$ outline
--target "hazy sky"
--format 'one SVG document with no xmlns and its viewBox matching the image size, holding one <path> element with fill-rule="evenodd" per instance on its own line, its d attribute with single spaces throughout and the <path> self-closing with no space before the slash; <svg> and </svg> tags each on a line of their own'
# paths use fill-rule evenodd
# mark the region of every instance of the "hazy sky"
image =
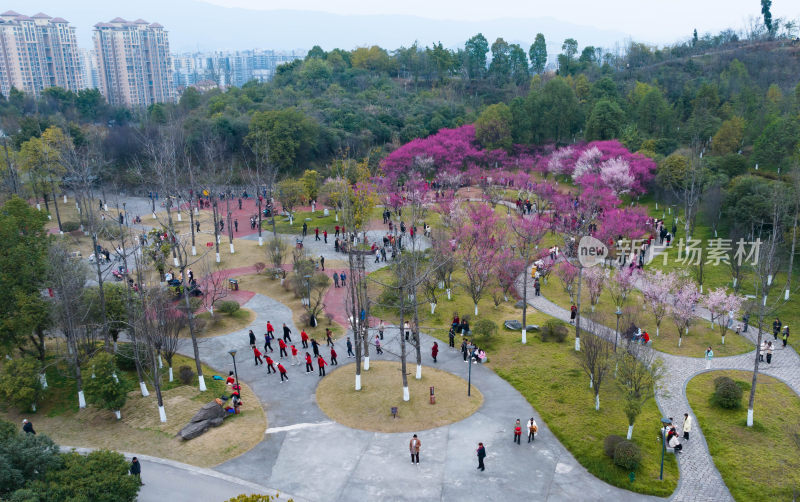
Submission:
<svg viewBox="0 0 800 502">
<path fill-rule="evenodd" d="M 742 28 L 750 16 L 760 16 L 760 0 L 559 0 L 555 1 L 525 0 L 405 0 L 401 1 L 319 0 L 200 0 L 215 5 L 265 10 L 282 9 L 321 11 L 339 14 L 406 14 L 429 18 L 474 21 L 512 17 L 534 18 L 551 17 L 567 22 L 629 33 L 635 37 L 658 43 L 671 42 L 696 28 L 701 32 L 717 32 L 727 27 Z M 773 18 L 782 17 L 797 19 L 800 15 L 800 0 L 773 0 L 772 7 Z"/>
</svg>

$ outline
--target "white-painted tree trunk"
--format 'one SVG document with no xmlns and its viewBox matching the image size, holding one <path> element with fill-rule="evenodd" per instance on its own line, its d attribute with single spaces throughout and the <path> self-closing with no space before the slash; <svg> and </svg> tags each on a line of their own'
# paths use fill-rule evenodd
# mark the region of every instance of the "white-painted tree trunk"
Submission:
<svg viewBox="0 0 800 502">
<path fill-rule="evenodd" d="M 49 213 L 47 216 L 48 220 L 52 220 L 52 217 Z"/>
<path fill-rule="evenodd" d="M 289 223 L 291 227 L 293 224 L 293 216 L 291 215 L 289 215 Z"/>
<path fill-rule="evenodd" d="M 67 204 L 65 203 L 69 202 L 67 200 L 67 196 L 65 195 L 63 195 L 63 203 Z"/>
<path fill-rule="evenodd" d="M 657 326 L 656 331 L 656 335 L 658 338 L 659 334 L 659 326 Z"/>
<path fill-rule="evenodd" d="M 112 378 L 114 379 L 115 383 L 119 383 L 119 381 L 118 377 L 115 372 L 112 372 Z"/>
<path fill-rule="evenodd" d="M 415 378 L 418 380 L 422 378 L 422 365 L 420 364 L 419 363 L 416 367 L 416 373 Z"/>
<path fill-rule="evenodd" d="M 121 410 L 117 410 L 114 412 L 117 420 L 120 420 L 121 418 Z"/>
<path fill-rule="evenodd" d="M 735 277 L 733 280 L 733 287 L 735 288 L 737 284 L 737 280 Z"/>
<path fill-rule="evenodd" d="M 589 387 L 590 389 L 593 388 L 593 375 L 590 375 L 590 380 Z"/>
<path fill-rule="evenodd" d="M 158 407 L 159 411 L 159 414 L 160 422 L 164 423 L 168 420 L 167 419 L 164 406 L 163 405 Z"/>
<path fill-rule="evenodd" d="M 337 222 L 339 221 L 338 212 L 338 210 L 335 214 L 335 221 Z"/>
<path fill-rule="evenodd" d="M 406 386 L 404 386 L 403 389 L 403 401 L 409 401 L 410 399 L 409 388 Z"/>
<path fill-rule="evenodd" d="M 575 342 L 575 351 L 580 351 L 580 338 L 578 337 L 576 337 Z"/>
<path fill-rule="evenodd" d="M 438 289 L 444 289 L 444 283 L 443 281 L 439 281 L 438 285 Z"/>
<path fill-rule="evenodd" d="M 192 252 L 192 256 L 196 256 L 197 254 L 196 246 L 194 245 L 192 245 L 191 252 Z"/>
<path fill-rule="evenodd" d="M 159 368 L 163 368 L 163 364 L 162 359 L 160 355 L 158 355 L 157 358 L 158 358 L 158 362 Z"/>
<path fill-rule="evenodd" d="M 785 290 L 784 299 L 786 301 L 788 301 L 790 297 L 790 291 L 788 288 Z"/>
<path fill-rule="evenodd" d="M 526 329 L 524 326 L 521 332 L 521 342 L 522 344 L 526 344 L 527 343 L 527 339 L 526 335 L 527 335 Z"/>
<path fill-rule="evenodd" d="M 37 210 L 41 211 L 41 207 L 40 203 L 37 202 L 36 205 Z"/>
<path fill-rule="evenodd" d="M 747 414 L 747 418 L 746 423 L 747 427 L 752 427 L 753 425 L 753 410 L 752 408 L 748 408 Z"/>
<path fill-rule="evenodd" d="M 366 356 L 364 359 L 364 371 L 369 370 L 369 356 Z"/>
<path fill-rule="evenodd" d="M 175 267 L 178 267 L 179 265 L 179 261 L 177 256 L 173 257 L 173 263 Z"/>
<path fill-rule="evenodd" d="M 433 315 L 435 311 L 436 305 L 436 303 L 430 303 L 431 311 L 431 315 Z"/>
<path fill-rule="evenodd" d="M 182 216 L 180 212 L 178 212 L 177 215 L 177 220 L 178 222 L 182 222 Z"/>
<path fill-rule="evenodd" d="M 171 382 L 174 380 L 173 377 L 173 369 L 171 365 L 168 369 L 168 376 L 169 380 L 167 381 Z"/>
<path fill-rule="evenodd" d="M 360 391 L 361 389 L 361 375 L 356 375 L 355 378 L 355 389 L 356 391 Z"/>
<path fill-rule="evenodd" d="M 218 251 L 215 255 L 216 263 L 220 263 L 221 261 L 220 253 Z"/>
<path fill-rule="evenodd" d="M 448 301 L 449 300 L 451 300 L 451 290 L 449 287 L 446 291 Z"/>
<path fill-rule="evenodd" d="M 32 403 L 31 405 L 31 409 L 34 413 L 35 412 L 37 411 L 36 404 L 37 403 Z"/>
<path fill-rule="evenodd" d="M 634 425 L 629 425 L 627 434 L 626 438 L 627 440 L 631 440 L 632 436 L 633 428 L 634 430 Z"/>
<path fill-rule="evenodd" d="M 598 411 L 599 411 L 600 407 L 600 402 L 599 395 L 598 393 L 595 397 L 595 410 Z"/>
<path fill-rule="evenodd" d="M 475 304 L 474 309 L 474 315 L 477 316 L 478 316 L 478 306 L 479 305 Z"/>
<path fill-rule="evenodd" d="M 232 243 L 230 243 L 230 252 L 231 254 L 235 254 L 234 244 Z"/>
<path fill-rule="evenodd" d="M 204 379 L 204 376 L 200 375 L 198 376 L 199 384 L 199 388 L 200 392 L 205 392 L 207 389 Z"/>
<path fill-rule="evenodd" d="M 722 338 L 722 345 L 726 344 L 725 343 L 725 337 L 724 335 L 720 338 Z"/>
<path fill-rule="evenodd" d="M 263 237 L 259 236 L 258 240 L 258 244 L 260 247 L 263 246 Z"/>
<path fill-rule="evenodd" d="M 152 214 L 152 219 L 155 219 L 153 220 L 157 219 L 156 213 L 154 211 Z"/>
<path fill-rule="evenodd" d="M 194 214 L 197 215 L 199 214 L 199 210 L 198 207 L 194 207 Z"/>
<path fill-rule="evenodd" d="M 678 347 L 681 347 L 682 337 L 679 337 L 679 340 Z"/>
<path fill-rule="evenodd" d="M 43 389 L 47 389 L 48 387 L 48 385 L 45 373 L 41 373 L 39 377 L 42 388 Z"/>
<path fill-rule="evenodd" d="M 79 407 L 80 408 L 82 409 L 86 407 L 86 402 L 83 390 L 78 391 Z"/>
<path fill-rule="evenodd" d="M 703 294 L 703 285 L 701 284 L 699 288 L 699 293 L 702 294 Z"/>
<path fill-rule="evenodd" d="M 770 286 L 772 282 L 773 278 L 772 274 L 769 274 L 768 276 L 767 285 Z"/>
<path fill-rule="evenodd" d="M 140 390 L 143 397 L 145 397 L 149 396 L 149 392 L 144 381 L 140 381 Z"/>
</svg>

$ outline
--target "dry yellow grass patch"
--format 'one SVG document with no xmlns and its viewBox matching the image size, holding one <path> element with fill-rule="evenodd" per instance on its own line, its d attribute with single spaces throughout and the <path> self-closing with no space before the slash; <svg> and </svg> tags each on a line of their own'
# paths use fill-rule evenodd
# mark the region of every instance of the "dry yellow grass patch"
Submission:
<svg viewBox="0 0 800 502">
<path fill-rule="evenodd" d="M 168 421 L 163 424 L 159 421 L 157 402 L 154 391 L 150 388 L 151 396 L 143 398 L 138 390 L 130 392 L 128 401 L 122 411 L 122 420 L 116 420 L 112 412 L 91 406 L 74 413 L 64 413 L 52 418 L 40 413 L 32 417 L 24 414 L 34 422 L 38 432 L 46 434 L 62 445 L 110 449 L 137 453 L 170 459 L 203 467 L 211 467 L 244 453 L 256 445 L 262 438 L 267 426 L 266 416 L 257 398 L 250 388 L 243 384 L 242 397 L 244 405 L 240 414 L 228 416 L 222 426 L 210 429 L 200 437 L 185 441 L 175 435 L 202 406 L 216 397 L 209 392 L 201 399 L 196 399 L 200 393 L 195 386 L 182 386 L 163 392 L 163 399 Z M 4 414 L 9 420 L 19 422 L 23 416 L 14 410 Z M 205 376 L 211 378 L 211 372 Z"/>
<path fill-rule="evenodd" d="M 464 379 L 443 371 L 427 367 L 423 368 L 423 379 L 415 380 L 413 373 L 413 365 L 408 366 L 410 373 L 408 381 L 411 400 L 403 402 L 400 369 L 400 363 L 378 361 L 370 363 L 370 370 L 362 373 L 362 391 L 354 391 L 354 365 L 348 365 L 323 378 L 317 389 L 316 396 L 318 405 L 329 417 L 337 422 L 352 428 L 380 432 L 411 432 L 429 429 L 460 421 L 475 413 L 483 403 L 483 396 L 474 385 L 470 397 L 466 395 L 467 383 Z M 430 386 L 435 386 L 436 404 L 431 405 L 429 401 L 429 390 Z M 397 418 L 392 418 L 391 409 L 395 405 L 398 409 Z"/>
<path fill-rule="evenodd" d="M 241 308 L 232 315 L 220 312 L 215 309 L 215 316 L 212 318 L 208 312 L 204 312 L 196 316 L 198 319 L 202 319 L 205 324 L 198 336 L 203 338 L 227 334 L 247 327 L 255 320 L 256 314 L 252 310 Z M 185 337 L 191 337 L 187 326 L 180 332 L 180 336 Z"/>
</svg>

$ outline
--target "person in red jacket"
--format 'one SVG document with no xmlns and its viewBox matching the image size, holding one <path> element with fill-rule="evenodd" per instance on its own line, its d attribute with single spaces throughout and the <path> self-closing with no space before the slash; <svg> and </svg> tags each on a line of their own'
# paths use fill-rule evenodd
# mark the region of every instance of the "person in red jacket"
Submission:
<svg viewBox="0 0 800 502">
<path fill-rule="evenodd" d="M 229 375 L 226 380 L 226 385 L 234 385 L 235 383 L 234 372 L 230 370 Z"/>
<path fill-rule="evenodd" d="M 298 350 L 295 345 L 291 345 L 290 349 L 291 349 L 292 358 L 292 362 L 291 365 L 295 365 L 300 363 L 298 357 Z"/>
<path fill-rule="evenodd" d="M 279 357 L 281 357 L 288 356 L 287 351 L 287 346 L 283 339 L 279 338 L 278 337 L 279 351 Z"/>
<path fill-rule="evenodd" d="M 337 354 L 333 346 L 331 346 L 330 353 L 331 361 L 331 365 L 338 365 L 337 358 Z"/>
<path fill-rule="evenodd" d="M 514 426 L 514 442 L 518 444 L 522 444 L 520 443 L 521 437 L 521 433 L 522 429 L 520 419 L 517 419 Z"/>
<path fill-rule="evenodd" d="M 266 360 L 267 370 L 268 370 L 268 374 L 275 372 L 276 372 L 274 365 L 273 366 L 274 362 L 269 356 L 265 354 L 264 356 Z"/>
<path fill-rule="evenodd" d="M 274 328 L 269 320 L 268 322 L 267 320 L 267 326 L 266 324 L 267 329 L 267 333 L 272 337 L 274 336 Z"/>
<path fill-rule="evenodd" d="M 327 363 L 322 356 L 319 356 L 317 360 L 318 364 L 319 371 L 319 375 L 320 377 L 325 376 L 325 367 Z"/>
<path fill-rule="evenodd" d="M 259 363 L 263 364 L 263 360 L 261 358 L 261 353 L 256 346 L 252 347 L 254 353 L 255 363 L 256 367 Z"/>
<path fill-rule="evenodd" d="M 288 377 L 287 372 L 284 366 L 280 363 L 278 363 L 277 367 L 280 374 L 281 379 L 281 383 L 283 383 L 285 378 L 288 382 Z"/>
<path fill-rule="evenodd" d="M 434 342 L 431 350 L 431 354 L 434 361 L 435 364 L 437 361 L 438 350 L 438 346 L 437 342 Z"/>
<path fill-rule="evenodd" d="M 313 367 L 311 355 L 307 352 L 306 353 L 305 357 L 306 365 L 306 373 L 309 374 L 313 372 Z"/>
<path fill-rule="evenodd" d="M 306 349 L 308 349 L 308 345 L 309 337 L 307 333 L 303 330 L 301 330 L 301 337 L 302 347 Z"/>
</svg>

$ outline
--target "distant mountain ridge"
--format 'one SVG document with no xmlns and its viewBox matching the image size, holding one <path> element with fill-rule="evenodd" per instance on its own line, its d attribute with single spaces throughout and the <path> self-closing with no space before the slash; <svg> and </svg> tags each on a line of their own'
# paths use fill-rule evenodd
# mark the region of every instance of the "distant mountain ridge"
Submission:
<svg viewBox="0 0 800 502">
<path fill-rule="evenodd" d="M 481 21 L 446 21 L 406 15 L 340 15 L 326 12 L 283 10 L 256 10 L 222 7 L 195 0 L 140 0 L 128 3 L 105 2 L 90 7 L 77 2 L 65 3 L 61 0 L 38 0 L 34 2 L 19 0 L 6 0 L 3 7 L 28 15 L 40 12 L 65 18 L 76 27 L 80 46 L 91 47 L 91 31 L 94 24 L 117 17 L 133 20 L 139 18 L 162 24 L 169 31 L 171 49 L 175 52 L 200 50 L 268 48 L 273 49 L 308 49 L 317 44 L 328 50 L 337 47 L 348 50 L 358 46 L 379 45 L 389 50 L 413 44 L 416 39 L 423 46 L 441 41 L 447 48 L 461 47 L 467 39 L 478 32 L 483 33 L 490 45 L 498 36 L 510 43 L 518 43 L 527 51 L 537 32 L 543 32 L 548 42 L 548 52 L 553 55 L 558 53 L 565 38 L 575 38 L 581 46 L 592 45 L 611 49 L 617 41 L 621 44 L 629 36 L 621 32 L 574 24 L 550 18 L 536 18 L 525 12 L 503 12 L 503 18 Z"/>
</svg>

